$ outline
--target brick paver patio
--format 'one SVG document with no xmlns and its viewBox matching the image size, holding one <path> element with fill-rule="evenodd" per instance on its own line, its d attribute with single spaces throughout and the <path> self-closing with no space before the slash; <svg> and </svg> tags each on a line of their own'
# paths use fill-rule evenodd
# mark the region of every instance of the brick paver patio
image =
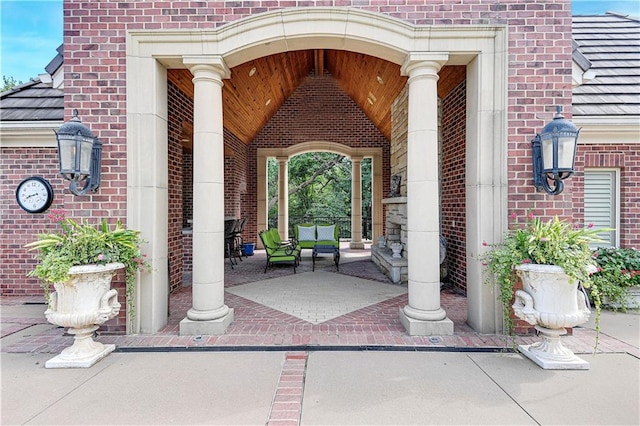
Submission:
<svg viewBox="0 0 640 426">
<path fill-rule="evenodd" d="M 475 332 L 466 324 L 467 306 L 465 297 L 445 287 L 441 292 L 441 304 L 454 324 L 454 336 L 409 336 L 400 322 L 398 311 L 407 304 L 407 293 L 402 294 L 315 325 L 294 316 L 225 291 L 225 303 L 234 310 L 234 320 L 222 336 L 179 336 L 179 324 L 191 306 L 190 278 L 185 276 L 185 286 L 170 296 L 168 325 L 154 335 L 98 335 L 96 340 L 106 343 L 115 343 L 119 351 L 148 350 L 285 350 L 291 351 L 360 349 L 372 350 L 512 350 L 514 341 L 503 335 L 486 335 Z M 293 275 L 293 269 L 284 265 L 272 268 L 263 274 L 265 258 L 263 251 L 257 250 L 255 255 L 245 259 L 232 269 L 225 261 L 225 289 L 242 284 Z M 61 328 L 53 328 L 1 348 L 3 352 L 33 352 L 56 353 L 71 345 L 73 338 Z M 363 252 L 352 252 L 344 248 L 339 274 L 390 284 L 389 280 L 384 276 Z M 571 336 L 563 336 L 563 343 L 577 353 L 592 353 L 595 340 L 595 331 L 584 328 L 576 328 Z M 2 337 L 24 330 L 36 324 L 47 324 L 45 316 L 30 318 L 2 316 Z M 637 353 L 638 349 L 601 334 L 598 352 L 624 352 Z M 30 297 L 2 296 L 0 306 L 41 303 L 43 313 L 45 309 L 42 297 Z M 297 272 L 301 277 L 312 268 L 310 252 L 305 254 Z M 316 270 L 336 272 L 332 260 L 328 258 L 316 263 Z M 530 344 L 539 340 L 538 336 L 517 336 L 515 340 L 520 344 Z"/>
</svg>

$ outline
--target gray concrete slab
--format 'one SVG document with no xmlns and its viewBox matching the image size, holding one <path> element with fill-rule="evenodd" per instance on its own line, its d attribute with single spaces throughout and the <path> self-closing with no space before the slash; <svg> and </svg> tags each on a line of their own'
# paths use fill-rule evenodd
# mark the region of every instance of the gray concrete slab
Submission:
<svg viewBox="0 0 640 426">
<path fill-rule="evenodd" d="M 266 352 L 215 353 L 211 352 L 181 353 L 114 353 L 89 369 L 45 370 L 42 366 L 47 358 L 46 354 L 35 356 L 29 359 L 24 355 L 2 354 L 2 424 L 222 424 L 263 425 L 267 421 L 276 387 L 284 360 L 284 353 Z"/>
<path fill-rule="evenodd" d="M 602 333 L 629 344 L 640 349 L 640 312 L 634 311 L 629 311 L 626 313 L 614 311 L 609 311 L 601 310 L 600 328 Z M 594 315 L 593 313 L 588 322 L 582 327 L 595 329 Z"/>
<path fill-rule="evenodd" d="M 489 378 L 513 399 L 513 401 L 531 416 L 540 424 L 571 425 L 640 425 L 640 360 L 630 355 L 610 353 L 580 356 L 590 363 L 590 370 L 543 370 L 531 361 L 518 354 L 484 354 L 477 353 L 468 355 Z"/>
<path fill-rule="evenodd" d="M 49 408 L 56 405 L 61 399 L 71 394 L 82 384 L 88 382 L 113 362 L 113 358 L 104 360 L 90 369 L 50 370 L 45 370 L 44 363 L 54 355 L 45 353 L 33 354 L 13 354 L 1 353 L 0 358 L 1 408 L 0 423 L 6 425 L 25 424 L 38 416 Z"/>
<path fill-rule="evenodd" d="M 408 352 L 312 352 L 309 357 L 302 413 L 302 425 L 411 425 L 434 424 L 503 424 L 516 425 L 535 424 L 537 423 L 464 353 Z"/>
</svg>

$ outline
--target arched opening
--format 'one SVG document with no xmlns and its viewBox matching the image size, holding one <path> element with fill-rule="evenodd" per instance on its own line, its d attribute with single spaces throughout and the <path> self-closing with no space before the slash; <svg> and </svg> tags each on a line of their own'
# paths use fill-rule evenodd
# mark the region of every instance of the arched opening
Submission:
<svg viewBox="0 0 640 426">
<path fill-rule="evenodd" d="M 128 224 L 141 230 L 150 243 L 147 250 L 155 268 L 152 274 L 141 276 L 136 293 L 138 313 L 133 331 L 153 332 L 165 325 L 168 285 L 166 236 L 168 231 L 167 138 L 167 69 L 198 67 L 209 81 L 228 79 L 228 69 L 265 55 L 304 49 L 331 49 L 361 53 L 381 58 L 398 65 L 403 64 L 408 75 L 425 61 L 429 63 L 443 50 L 447 65 L 467 65 L 466 185 L 467 273 L 470 324 L 478 331 L 488 332 L 500 329 L 500 320 L 495 300 L 489 289 L 482 286 L 481 265 L 475 256 L 480 250 L 482 241 L 496 241 L 501 237 L 506 209 L 505 124 L 506 63 L 504 28 L 483 27 L 471 29 L 467 27 L 433 28 L 429 31 L 365 11 L 315 8 L 276 11 L 229 24 L 215 31 L 129 32 L 127 46 L 128 170 Z M 426 229 L 416 222 L 415 236 L 428 235 L 427 239 L 416 238 L 416 245 L 437 246 L 433 224 Z M 214 223 L 223 216 L 222 210 L 204 230 L 215 239 L 222 236 L 222 227 Z M 204 277 L 217 294 L 222 277 L 215 272 Z M 194 123 L 194 144 L 208 132 Z M 434 274 L 426 269 L 418 267 L 418 278 Z M 418 191 L 410 203 L 420 204 L 424 196 Z M 419 299 L 429 296 L 418 289 L 412 293 Z M 433 280 L 416 281 L 417 289 Z M 266 201 L 258 196 L 256 211 Z M 418 122 L 410 116 L 408 122 Z M 184 54 L 198 51 L 198 55 Z M 375 35 L 369 30 L 375 26 Z M 258 175 L 261 164 L 258 160 Z"/>
</svg>

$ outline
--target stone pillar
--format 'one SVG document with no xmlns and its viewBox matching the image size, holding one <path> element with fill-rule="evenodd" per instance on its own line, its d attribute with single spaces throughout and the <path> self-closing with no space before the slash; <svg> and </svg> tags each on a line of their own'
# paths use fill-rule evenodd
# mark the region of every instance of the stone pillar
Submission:
<svg viewBox="0 0 640 426">
<path fill-rule="evenodd" d="M 278 229 L 282 240 L 284 241 L 288 240 L 288 188 L 288 157 L 276 157 L 278 164 Z"/>
<path fill-rule="evenodd" d="M 352 166 L 352 177 L 351 224 L 351 234 L 350 249 L 364 249 L 364 244 L 362 241 L 362 180 L 361 165 L 363 157 L 351 156 Z"/>
<path fill-rule="evenodd" d="M 193 173 L 193 262 L 192 307 L 180 324 L 180 335 L 222 334 L 233 319 L 233 310 L 224 304 L 224 153 L 222 92 L 223 78 L 230 78 L 230 71 L 220 56 L 183 56 L 183 63 L 188 66 L 194 77 Z"/>
<path fill-rule="evenodd" d="M 400 319 L 410 335 L 453 335 L 453 322 L 446 317 L 446 313 L 440 306 L 439 227 L 439 185 L 437 109 L 437 90 L 438 72 L 448 59 L 448 53 L 423 53 L 409 53 L 401 70 L 404 75 L 408 75 L 408 99 L 407 168 L 407 244 L 410 248 L 408 252 L 408 305 L 400 310 Z"/>
</svg>

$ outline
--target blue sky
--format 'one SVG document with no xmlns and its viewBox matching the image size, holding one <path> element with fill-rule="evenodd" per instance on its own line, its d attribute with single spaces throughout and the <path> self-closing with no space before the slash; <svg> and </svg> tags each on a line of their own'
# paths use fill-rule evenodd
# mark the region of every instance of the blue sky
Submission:
<svg viewBox="0 0 640 426">
<path fill-rule="evenodd" d="M 56 54 L 56 49 L 62 42 L 62 0 L 0 0 L 0 74 L 24 82 L 44 72 L 44 68 Z M 640 18 L 640 0 L 572 0 L 573 14 L 603 14 L 608 11 L 614 11 Z"/>
</svg>

